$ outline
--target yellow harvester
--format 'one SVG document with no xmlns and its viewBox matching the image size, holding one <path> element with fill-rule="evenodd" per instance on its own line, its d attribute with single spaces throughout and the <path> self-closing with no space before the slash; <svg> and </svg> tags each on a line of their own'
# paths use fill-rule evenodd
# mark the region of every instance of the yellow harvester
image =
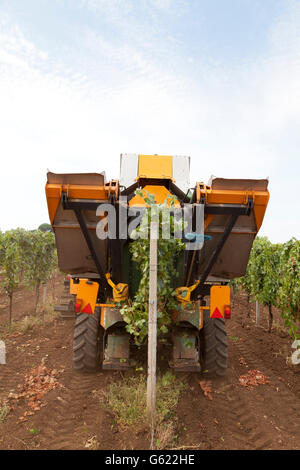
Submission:
<svg viewBox="0 0 300 470">
<path fill-rule="evenodd" d="M 163 203 L 170 195 L 176 198 L 175 209 L 188 211 L 190 223 L 188 231 L 183 233 L 182 238 L 186 245 L 186 249 L 175 262 L 179 274 L 174 283 L 178 302 L 184 307 L 188 299 L 193 309 L 180 309 L 174 319 L 174 323 L 170 337 L 173 345 L 173 353 L 171 363 L 175 370 L 206 371 L 209 376 L 226 374 L 227 346 L 225 320 L 230 318 L 230 280 L 244 275 L 253 241 L 261 226 L 269 199 L 268 180 L 212 178 L 208 185 L 198 181 L 192 188 L 189 182 L 190 158 L 183 156 L 170 156 L 122 154 L 120 179 L 107 182 L 105 173 L 67 174 L 47 173 L 46 193 L 50 220 L 55 234 L 60 269 L 71 276 L 71 293 L 76 295 L 75 309 L 77 313 L 74 335 L 73 367 L 82 370 L 94 370 L 98 366 L 108 369 L 130 368 L 130 336 L 125 329 L 125 323 L 116 304 L 133 297 L 138 288 L 140 275 L 138 267 L 132 260 L 129 253 L 130 240 L 128 232 L 131 213 L 145 206 L 144 198 L 134 193 L 138 187 L 154 195 L 156 204 Z M 107 215 L 116 219 L 112 230 L 107 228 Z M 107 237 L 103 238 L 103 229 L 107 231 Z"/>
</svg>

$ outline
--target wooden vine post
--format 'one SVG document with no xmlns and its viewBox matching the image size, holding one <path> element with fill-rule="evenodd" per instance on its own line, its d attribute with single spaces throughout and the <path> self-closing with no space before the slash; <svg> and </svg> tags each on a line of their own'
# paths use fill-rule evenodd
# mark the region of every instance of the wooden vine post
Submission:
<svg viewBox="0 0 300 470">
<path fill-rule="evenodd" d="M 258 326 L 260 321 L 260 305 L 258 301 L 256 301 L 256 326 Z"/>
<path fill-rule="evenodd" d="M 151 426 L 151 448 L 153 448 L 154 430 L 154 421 L 156 401 L 156 368 L 157 346 L 157 255 L 158 233 L 158 222 L 153 222 L 152 220 L 150 227 L 150 237 L 149 282 L 149 305 L 148 328 L 148 366 L 147 389 L 147 413 Z"/>
</svg>

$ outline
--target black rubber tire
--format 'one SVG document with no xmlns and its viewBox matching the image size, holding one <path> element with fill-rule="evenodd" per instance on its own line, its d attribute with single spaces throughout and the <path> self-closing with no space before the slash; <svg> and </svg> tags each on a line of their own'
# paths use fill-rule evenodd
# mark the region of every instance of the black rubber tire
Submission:
<svg viewBox="0 0 300 470">
<path fill-rule="evenodd" d="M 204 324 L 200 334 L 200 361 L 203 375 L 210 378 L 217 377 L 222 377 L 226 375 L 227 365 L 227 359 L 228 355 L 227 350 L 227 338 L 225 322 L 224 320 L 219 318 L 213 319 L 205 311 L 204 320 Z"/>
<path fill-rule="evenodd" d="M 82 313 L 77 315 L 74 331 L 73 346 L 73 366 L 75 370 L 86 372 L 94 372 L 99 367 L 101 367 L 102 359 L 102 347 L 104 330 L 100 325 L 100 309 L 96 307 L 94 315 Z"/>
</svg>

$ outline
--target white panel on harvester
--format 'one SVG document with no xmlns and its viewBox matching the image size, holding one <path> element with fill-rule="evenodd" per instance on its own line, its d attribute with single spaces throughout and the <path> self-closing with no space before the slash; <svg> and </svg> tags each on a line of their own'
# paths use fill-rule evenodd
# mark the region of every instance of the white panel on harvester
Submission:
<svg viewBox="0 0 300 470">
<path fill-rule="evenodd" d="M 180 188 L 183 192 L 187 192 L 190 187 L 190 157 L 188 156 L 182 156 L 176 155 L 172 157 L 173 171 L 173 178 L 175 181 L 175 185 Z"/>
<path fill-rule="evenodd" d="M 134 184 L 138 173 L 138 154 L 121 154 L 120 159 L 120 185 L 125 186 L 126 188 Z"/>
</svg>

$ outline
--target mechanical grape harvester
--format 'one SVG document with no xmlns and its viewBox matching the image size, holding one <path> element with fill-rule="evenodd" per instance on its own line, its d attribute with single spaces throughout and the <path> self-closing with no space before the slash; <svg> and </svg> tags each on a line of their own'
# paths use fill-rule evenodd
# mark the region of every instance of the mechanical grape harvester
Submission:
<svg viewBox="0 0 300 470">
<path fill-rule="evenodd" d="M 75 307 L 76 315 L 73 350 L 73 363 L 76 370 L 94 370 L 98 367 L 105 369 L 122 369 L 130 367 L 130 351 L 131 337 L 126 331 L 124 321 L 117 304 L 134 296 L 138 289 L 140 276 L 139 267 L 131 258 L 129 251 L 131 241 L 127 232 L 129 221 L 128 210 L 145 206 L 145 201 L 134 191 L 139 187 L 153 195 L 157 204 L 164 203 L 170 195 L 176 198 L 176 208 L 186 207 L 191 217 L 190 233 L 182 233 L 187 248 L 174 261 L 178 274 L 174 282 L 177 302 L 183 306 L 174 315 L 170 336 L 173 348 L 170 364 L 176 371 L 204 371 L 210 376 L 226 374 L 227 346 L 225 321 L 230 318 L 230 280 L 244 275 L 253 241 L 261 226 L 269 198 L 268 179 L 228 179 L 212 177 L 208 185 L 198 182 L 191 188 L 189 182 L 190 158 L 185 156 L 170 156 L 121 154 L 120 180 L 106 181 L 105 173 L 59 174 L 47 173 L 46 194 L 50 220 L 55 234 L 58 254 L 59 268 L 70 276 L 70 292 L 76 296 Z M 109 211 L 108 205 L 114 209 L 116 237 L 98 238 L 97 226 Z M 197 216 L 201 222 L 197 226 Z"/>
</svg>

